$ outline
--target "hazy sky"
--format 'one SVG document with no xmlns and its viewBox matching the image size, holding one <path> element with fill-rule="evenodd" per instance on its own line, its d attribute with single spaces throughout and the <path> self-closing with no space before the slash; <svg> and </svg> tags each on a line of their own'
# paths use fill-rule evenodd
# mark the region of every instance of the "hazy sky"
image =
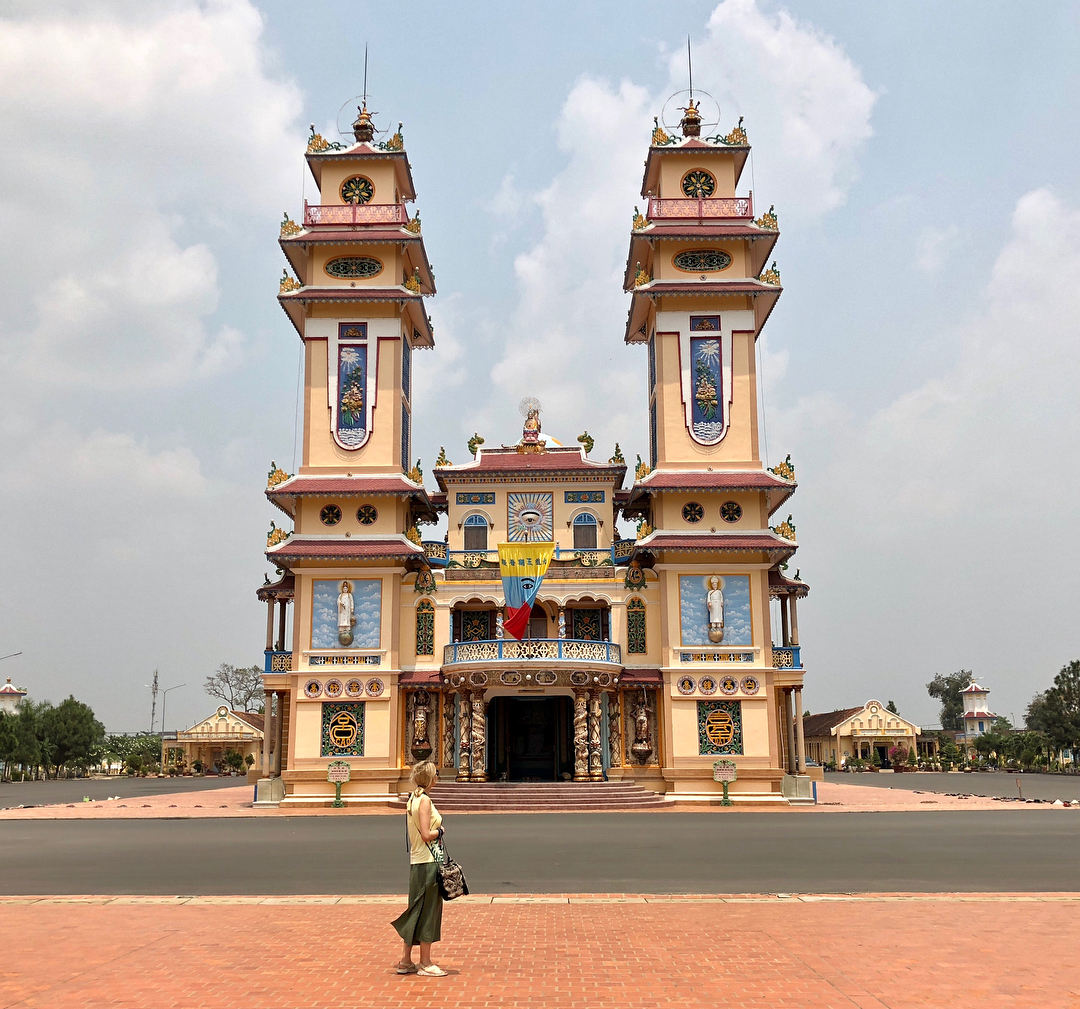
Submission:
<svg viewBox="0 0 1080 1009">
<path fill-rule="evenodd" d="M 989 686 L 996 711 L 1016 714 L 1080 648 L 1067 547 L 1078 524 L 1080 189 L 1077 184 L 1080 4 L 820 2 L 544 3 L 40 2 L 6 2 L 0 23 L 0 501 L 5 576 L 0 581 L 0 654 L 23 650 L 0 669 L 39 698 L 82 697 L 112 729 L 147 728 L 152 669 L 169 686 L 168 727 L 191 723 L 213 706 L 200 684 L 219 662 L 260 663 L 266 612 L 253 595 L 269 566 L 261 553 L 274 511 L 261 494 L 271 458 L 292 471 L 299 340 L 275 300 L 283 260 L 275 242 L 283 209 L 296 219 L 316 191 L 302 170 L 307 123 L 332 136 L 339 109 L 361 90 L 364 43 L 371 44 L 369 87 L 382 128 L 402 121 L 439 294 L 430 304 L 437 349 L 416 356 L 415 450 L 428 474 L 442 442 L 457 462 L 474 430 L 495 443 L 516 437 L 523 394 L 543 400 L 545 429 L 568 442 L 587 427 L 604 459 L 617 439 L 628 458 L 647 454 L 644 351 L 622 345 L 627 300 L 620 283 L 652 118 L 684 80 L 684 38 L 694 36 L 695 83 L 718 99 L 725 131 L 743 114 L 755 155 L 743 179 L 762 209 L 775 203 L 783 234 L 775 252 L 786 289 L 759 345 L 770 463 L 792 453 L 801 486 L 791 505 L 801 545 L 796 563 L 813 590 L 799 612 L 810 708 L 821 711 L 880 697 L 923 724 L 938 716 L 923 686 L 936 672 L 970 667 Z"/>
</svg>

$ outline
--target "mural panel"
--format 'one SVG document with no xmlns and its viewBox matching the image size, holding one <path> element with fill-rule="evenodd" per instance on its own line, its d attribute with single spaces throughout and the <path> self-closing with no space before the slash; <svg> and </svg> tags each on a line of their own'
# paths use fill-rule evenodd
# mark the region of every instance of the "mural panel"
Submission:
<svg viewBox="0 0 1080 1009">
<path fill-rule="evenodd" d="M 322 712 L 321 755 L 325 757 L 330 756 L 364 756 L 364 736 L 365 702 L 344 702 L 342 703 L 322 703 Z"/>
<path fill-rule="evenodd" d="M 748 646 L 753 644 L 749 584 L 749 575 L 684 575 L 679 578 L 680 594 L 681 639 L 683 645 L 703 645 Z M 710 625 L 716 622 L 709 618 L 722 612 L 722 638 L 718 641 L 710 637 Z M 719 577 L 720 600 L 714 597 L 712 601 L 713 613 L 710 613 L 711 580 Z"/>
<path fill-rule="evenodd" d="M 381 591 L 381 580 L 344 580 L 317 580 L 313 582 L 312 636 L 311 645 L 312 649 L 371 649 L 380 647 Z"/>
<path fill-rule="evenodd" d="M 508 493 L 508 537 L 511 542 L 550 542 L 553 538 L 553 492 L 538 492 L 536 493 Z"/>
<path fill-rule="evenodd" d="M 711 442 L 719 440 L 724 432 L 724 406 L 722 394 L 721 353 L 720 333 L 709 336 L 691 336 L 690 343 L 693 367 L 692 386 L 692 420 L 693 432 L 700 441 Z"/>
<path fill-rule="evenodd" d="M 699 739 L 699 755 L 738 755 L 743 753 L 741 713 L 741 701 L 710 700 L 697 702 L 697 716 Z"/>
<path fill-rule="evenodd" d="M 367 438 L 367 346 L 362 344 L 338 344 L 337 438 L 345 447 L 359 447 Z"/>
</svg>

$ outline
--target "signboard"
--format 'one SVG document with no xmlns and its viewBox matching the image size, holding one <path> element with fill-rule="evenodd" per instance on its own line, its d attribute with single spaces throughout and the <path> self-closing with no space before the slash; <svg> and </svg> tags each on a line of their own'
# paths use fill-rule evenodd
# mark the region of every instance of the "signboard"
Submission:
<svg viewBox="0 0 1080 1009">
<path fill-rule="evenodd" d="M 737 780 L 737 766 L 734 762 L 726 760 L 719 760 L 713 763 L 714 780 L 724 782 L 732 782 Z"/>
<path fill-rule="evenodd" d="M 336 760 L 330 762 L 327 767 L 327 781 L 331 783 L 344 783 L 350 781 L 351 767 L 347 761 Z"/>
</svg>

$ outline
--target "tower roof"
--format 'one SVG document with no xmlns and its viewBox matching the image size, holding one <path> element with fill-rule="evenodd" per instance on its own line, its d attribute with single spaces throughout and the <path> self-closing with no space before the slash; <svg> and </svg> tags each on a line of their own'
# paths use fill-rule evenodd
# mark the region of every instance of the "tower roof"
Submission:
<svg viewBox="0 0 1080 1009">
<path fill-rule="evenodd" d="M 415 187 L 411 172 L 411 167 L 404 149 L 388 150 L 381 148 L 376 143 L 358 142 L 352 146 L 341 150 L 327 149 L 313 152 L 310 147 L 305 156 L 313 178 L 321 190 L 323 166 L 329 163 L 340 162 L 354 162 L 357 166 L 374 161 L 391 161 L 394 170 L 396 182 L 402 202 L 411 202 L 416 200 Z"/>
<path fill-rule="evenodd" d="M 13 696 L 21 697 L 26 696 L 27 691 L 13 685 L 11 679 L 7 677 L 6 682 L 3 686 L 0 686 L 0 695 Z"/>
<path fill-rule="evenodd" d="M 960 691 L 961 694 L 968 693 L 989 693 L 989 689 L 979 685 L 973 680 L 968 686 Z"/>
<path fill-rule="evenodd" d="M 642 198 L 659 192 L 659 181 L 660 163 L 668 155 L 682 156 L 707 154 L 727 154 L 733 158 L 735 169 L 735 185 L 737 186 L 751 148 L 749 144 L 726 144 L 720 137 L 704 138 L 690 137 L 671 141 L 667 144 L 650 146 L 646 162 L 641 191 Z"/>
<path fill-rule="evenodd" d="M 583 447 L 547 447 L 543 453 L 521 453 L 516 446 L 503 446 L 499 448 L 478 449 L 477 458 L 468 463 L 434 468 L 433 473 L 441 489 L 445 492 L 448 484 L 495 482 L 508 482 L 556 479 L 560 476 L 576 481 L 611 482 L 617 486 L 621 485 L 626 469 L 625 463 L 607 463 L 595 462 L 587 458 Z"/>
</svg>

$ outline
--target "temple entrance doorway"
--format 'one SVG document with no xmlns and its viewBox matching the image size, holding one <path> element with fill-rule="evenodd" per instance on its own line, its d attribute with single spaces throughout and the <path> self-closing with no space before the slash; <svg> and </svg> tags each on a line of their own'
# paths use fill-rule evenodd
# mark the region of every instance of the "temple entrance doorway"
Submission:
<svg viewBox="0 0 1080 1009">
<path fill-rule="evenodd" d="M 520 781 L 559 781 L 573 773 L 572 732 L 573 707 L 571 698 L 563 696 L 545 697 L 515 697 L 501 696 L 493 699 L 489 707 L 490 733 L 494 741 L 493 764 L 489 777 L 493 780 Z"/>
</svg>

